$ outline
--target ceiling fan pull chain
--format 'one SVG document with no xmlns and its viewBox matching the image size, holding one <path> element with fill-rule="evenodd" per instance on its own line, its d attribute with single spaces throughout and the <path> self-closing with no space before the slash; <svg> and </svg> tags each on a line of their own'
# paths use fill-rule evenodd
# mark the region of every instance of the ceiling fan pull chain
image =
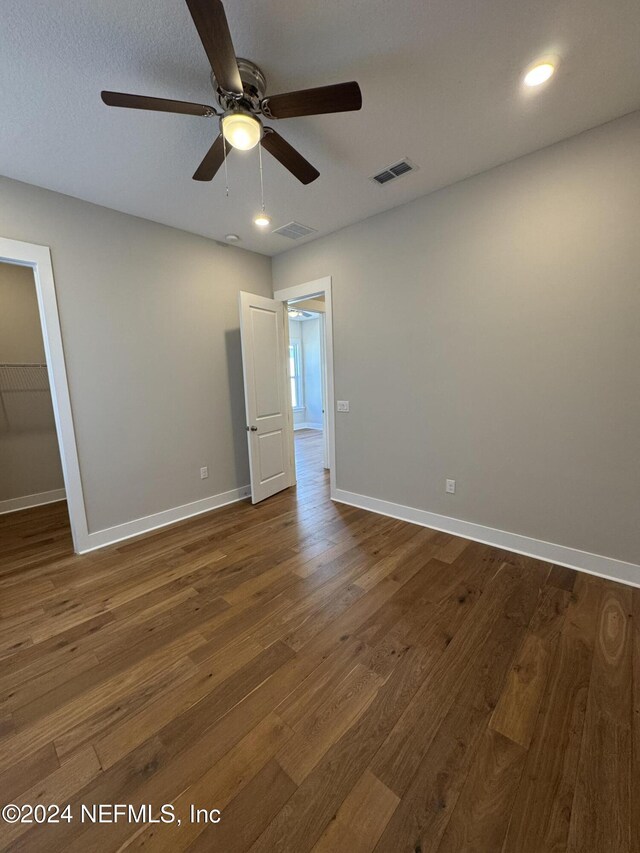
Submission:
<svg viewBox="0 0 640 853">
<path fill-rule="evenodd" d="M 260 145 L 258 146 L 259 156 L 259 166 L 260 176 L 261 198 L 261 210 L 264 214 L 265 209 L 264 198 L 263 170 L 262 159 L 262 146 Z"/>
<path fill-rule="evenodd" d="M 229 185 L 228 181 L 227 160 L 227 155 L 226 140 L 223 133 L 222 135 L 224 156 L 225 180 L 226 187 L 225 191 L 227 199 L 229 196 Z"/>
</svg>

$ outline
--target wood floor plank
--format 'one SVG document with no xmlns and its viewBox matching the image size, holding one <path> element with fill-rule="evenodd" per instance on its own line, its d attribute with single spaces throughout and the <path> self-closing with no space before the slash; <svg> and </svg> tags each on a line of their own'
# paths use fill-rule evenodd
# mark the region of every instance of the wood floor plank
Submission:
<svg viewBox="0 0 640 853">
<path fill-rule="evenodd" d="M 491 727 L 525 748 L 529 748 L 552 661 L 569 601 L 569 593 L 550 586 L 543 596 L 540 608 L 534 616 L 517 655 L 506 685 L 491 720 Z"/>
<path fill-rule="evenodd" d="M 64 763 L 50 774 L 22 794 L 20 798 L 15 798 L 13 802 L 20 807 L 26 804 L 58 805 L 66 803 L 72 796 L 98 776 L 102 770 L 93 746 L 89 745 L 79 750 Z M 10 843 L 30 829 L 30 825 L 26 823 L 15 823 L 3 828 L 3 844 Z"/>
<path fill-rule="evenodd" d="M 401 801 L 377 846 L 377 851 L 414 851 L 417 845 L 425 853 L 435 853 L 455 807 L 466 778 L 472 768 L 478 748 L 504 685 L 507 674 L 517 649 L 538 603 L 544 576 L 532 572 L 527 578 L 527 582 L 511 586 L 506 583 L 510 567 L 504 565 L 505 578 L 499 587 L 489 584 L 483 595 L 493 595 L 501 602 L 488 628 L 486 637 L 470 651 L 469 658 L 457 662 L 454 655 L 444 654 L 440 661 L 449 664 L 449 673 L 464 673 L 464 677 L 459 677 L 457 690 L 448 682 L 445 689 L 453 694 L 448 711 L 444 714 L 436 712 L 434 699 L 442 709 L 447 707 L 444 694 L 439 693 L 445 682 L 431 684 L 429 692 L 429 717 L 418 716 L 404 739 L 403 747 L 411 743 L 413 751 L 411 761 L 405 756 L 405 776 L 402 780 L 395 771 L 391 776 Z M 396 771 L 398 766 L 392 763 L 390 770 Z M 419 701 L 426 697 L 420 692 Z M 507 594 L 503 597 L 498 594 L 503 591 Z"/>
<path fill-rule="evenodd" d="M 224 819 L 216 826 L 208 826 L 187 849 L 194 852 L 209 853 L 214 848 L 222 851 L 247 850 L 274 816 L 289 799 L 295 790 L 295 785 L 275 760 L 271 760 L 231 802 L 225 810 Z"/>
<path fill-rule="evenodd" d="M 297 728 L 305 717 L 310 717 L 334 685 L 359 662 L 363 662 L 371 650 L 364 643 L 356 638 L 349 638 L 324 658 L 322 662 L 288 694 L 276 708 L 276 713 L 292 728 Z"/>
<path fill-rule="evenodd" d="M 523 577 L 517 568 L 504 564 L 500 572 L 490 580 L 473 614 L 477 617 L 466 622 L 447 648 L 378 753 L 372 769 L 377 776 L 398 795 L 402 796 L 429 747 L 430 741 L 451 706 L 458 691 L 474 668 L 476 653 L 498 619 L 514 619 L 516 625 L 526 619 L 523 629 L 527 625 L 531 616 L 529 609 L 535 607 L 544 576 L 540 573 L 529 573 Z"/>
<path fill-rule="evenodd" d="M 127 846 L 128 850 L 153 849 L 155 853 L 169 853 L 186 849 L 204 831 L 206 824 L 190 821 L 190 807 L 223 810 L 271 759 L 282 745 L 293 733 L 276 714 L 270 714 L 241 740 L 218 762 L 184 791 L 174 802 L 175 813 L 182 824 L 149 824 L 140 832 L 136 832 Z M 213 842 L 218 840 L 214 833 Z"/>
<path fill-rule="evenodd" d="M 68 661 L 50 669 L 39 676 L 31 679 L 2 694 L 0 701 L 0 711 L 14 711 L 32 703 L 37 703 L 38 709 L 42 710 L 44 704 L 42 697 L 78 675 L 98 666 L 99 662 L 95 654 L 89 652 L 76 656 Z"/>
<path fill-rule="evenodd" d="M 576 782 L 592 664 L 596 627 L 603 589 L 585 576 L 579 576 L 560 636 L 512 813 L 502 853 L 517 850 L 522 853 L 555 853 L 566 850 Z"/>
<path fill-rule="evenodd" d="M 160 739 L 175 745 L 189 742 L 194 732 L 206 730 L 249 696 L 284 665 L 294 657 L 294 653 L 284 644 L 277 642 L 250 661 L 218 685 L 209 693 L 170 720 L 159 732 Z"/>
<path fill-rule="evenodd" d="M 633 633 L 632 664 L 633 681 L 632 686 L 632 763 L 631 796 L 632 809 L 631 814 L 631 853 L 640 853 L 640 589 L 634 588 L 632 592 L 632 629 Z"/>
<path fill-rule="evenodd" d="M 39 780 L 44 779 L 60 766 L 59 758 L 51 741 L 36 751 L 31 753 L 21 760 L 13 763 L 0 773 L 0 791 L 13 798 L 17 798 L 26 790 L 37 784 Z"/>
<path fill-rule="evenodd" d="M 102 766 L 106 770 L 129 752 L 161 730 L 173 720 L 195 705 L 235 672 L 259 656 L 264 651 L 256 643 L 250 641 L 239 645 L 232 656 L 225 652 L 219 659 L 215 656 L 194 669 L 193 674 L 175 684 L 169 685 L 169 689 L 162 692 L 152 701 L 135 713 L 122 719 L 93 741 Z"/>
<path fill-rule="evenodd" d="M 313 848 L 313 853 L 369 853 L 375 846 L 399 802 L 399 798 L 385 786 L 370 771 L 366 771 L 346 798 L 334 818 Z"/>
<path fill-rule="evenodd" d="M 632 672 L 631 589 L 620 587 L 603 591 L 599 614 L 580 759 L 567 848 L 570 853 L 586 853 L 593 850 L 605 849 L 610 853 L 628 853 L 631 846 L 631 837 L 632 701 Z"/>
<path fill-rule="evenodd" d="M 551 585 L 569 592 L 573 590 L 575 584 L 577 573 L 576 571 L 562 566 L 554 565 L 551 570 L 548 582 Z"/>
<path fill-rule="evenodd" d="M 292 796 L 285 809 L 281 810 L 250 849 L 255 853 L 271 853 L 274 849 L 286 853 L 302 853 L 311 849 L 358 780 L 368 767 L 385 736 L 397 721 L 410 698 L 414 696 L 432 662 L 432 657 L 421 647 L 416 647 L 401 659 L 388 680 L 378 692 L 373 702 L 352 728 L 329 750 Z"/>
<path fill-rule="evenodd" d="M 277 755 L 277 760 L 291 779 L 299 785 L 328 750 L 351 726 L 372 702 L 382 682 L 381 677 L 362 664 L 358 663 L 338 682 L 333 690 L 327 692 L 326 697 L 310 715 L 304 717 L 296 726 L 295 734 Z"/>
<path fill-rule="evenodd" d="M 178 676 L 190 667 L 187 657 L 178 657 L 179 651 L 186 652 L 193 642 L 190 636 L 187 641 L 174 646 L 173 655 L 165 648 L 147 658 L 141 663 L 99 684 L 84 695 L 62 704 L 47 714 L 22 728 L 12 737 L 2 744 L 4 748 L 0 756 L 0 768 L 24 757 L 51 740 L 67 744 L 70 737 L 75 742 L 74 728 L 98 714 L 103 715 L 111 708 L 116 708 L 115 713 L 120 713 L 118 703 L 132 691 L 136 691 L 136 695 L 142 695 L 148 683 L 160 683 Z M 25 715 L 28 709 L 30 715 L 24 719 L 31 721 L 31 706 L 26 706 L 18 712 Z"/>
<path fill-rule="evenodd" d="M 526 748 L 491 729 L 486 728 L 477 755 L 449 820 L 440 845 L 436 848 L 438 853 L 484 853 L 501 850 L 518 784 L 524 767 Z"/>
<path fill-rule="evenodd" d="M 51 669 L 85 653 L 87 649 L 82 647 L 82 641 L 88 637 L 102 636 L 100 629 L 114 621 L 112 614 L 106 613 L 88 620 L 59 636 L 43 643 L 38 644 L 4 662 L 0 661 L 0 684 L 3 690 L 9 690 L 18 685 L 47 673 Z"/>
</svg>

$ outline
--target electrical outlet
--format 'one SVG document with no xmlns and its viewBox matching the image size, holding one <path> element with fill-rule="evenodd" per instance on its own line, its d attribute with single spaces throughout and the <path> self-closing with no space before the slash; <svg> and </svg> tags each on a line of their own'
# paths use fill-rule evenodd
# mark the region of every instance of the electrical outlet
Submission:
<svg viewBox="0 0 640 853">
<path fill-rule="evenodd" d="M 209 477 L 208 467 L 204 466 L 206 467 L 201 467 L 200 471 L 200 475 L 201 479 L 205 479 Z"/>
<path fill-rule="evenodd" d="M 456 488 L 456 480 L 454 479 L 446 479 L 446 493 L 451 494 L 455 494 Z"/>
<path fill-rule="evenodd" d="M 337 411 L 340 412 L 349 412 L 349 401 L 344 401 L 338 400 L 337 403 Z"/>
</svg>

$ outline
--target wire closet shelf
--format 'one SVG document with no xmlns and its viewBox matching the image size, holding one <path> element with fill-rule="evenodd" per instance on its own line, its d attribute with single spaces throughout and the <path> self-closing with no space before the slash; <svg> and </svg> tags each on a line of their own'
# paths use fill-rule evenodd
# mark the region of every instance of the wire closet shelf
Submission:
<svg viewBox="0 0 640 853">
<path fill-rule="evenodd" d="M 40 392 L 49 391 L 49 384 L 46 364 L 32 363 L 0 363 L 0 393 L 15 392 Z"/>
</svg>

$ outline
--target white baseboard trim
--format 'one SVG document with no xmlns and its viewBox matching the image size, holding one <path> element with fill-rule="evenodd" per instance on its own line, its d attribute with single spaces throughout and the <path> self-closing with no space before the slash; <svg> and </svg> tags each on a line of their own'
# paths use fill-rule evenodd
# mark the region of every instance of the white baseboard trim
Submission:
<svg viewBox="0 0 640 853">
<path fill-rule="evenodd" d="M 383 515 L 445 532 L 517 553 L 640 588 L 640 565 L 619 560 L 544 541 L 466 521 L 354 493 L 336 488 L 332 496 L 333 500 Z"/>
<path fill-rule="evenodd" d="M 215 495 L 141 518 L 127 522 L 102 530 L 88 533 L 86 540 L 77 552 L 82 554 L 117 543 L 122 541 L 210 511 L 241 500 L 247 497 L 251 494 L 250 486 L 245 486 Z"/>
<path fill-rule="evenodd" d="M 64 488 L 62 488 L 11 499 L 0 501 L 0 515 L 51 503 L 66 500 L 66 493 Z"/>
<path fill-rule="evenodd" d="M 307 422 L 303 422 L 294 425 L 294 430 L 309 429 L 323 431 L 323 423 Z"/>
</svg>

